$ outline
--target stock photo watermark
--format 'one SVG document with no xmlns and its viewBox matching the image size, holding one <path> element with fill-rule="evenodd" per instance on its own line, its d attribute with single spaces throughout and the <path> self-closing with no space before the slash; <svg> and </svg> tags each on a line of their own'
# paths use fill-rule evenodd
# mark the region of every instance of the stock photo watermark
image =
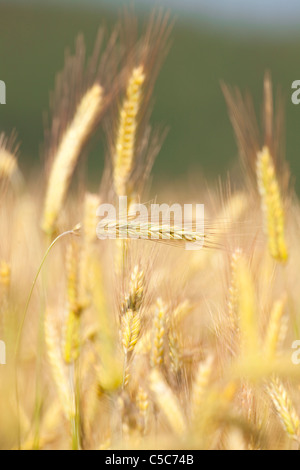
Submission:
<svg viewBox="0 0 300 470">
<path fill-rule="evenodd" d="M 0 80 L 0 104 L 6 104 L 6 85 L 4 81 Z"/>
<path fill-rule="evenodd" d="M 291 100 L 294 105 L 296 105 L 300 104 L 300 80 L 297 80 L 293 81 L 291 88 L 296 91 L 292 92 Z"/>
<path fill-rule="evenodd" d="M 104 204 L 100 205 L 97 211 L 97 216 L 101 218 L 97 226 L 97 235 L 99 239 L 138 239 L 158 241 L 183 242 L 186 250 L 199 250 L 203 248 L 205 239 L 204 208 L 204 204 L 152 204 L 149 206 L 139 203 L 132 204 L 128 208 L 128 201 L 126 196 L 119 198 L 119 207 L 117 208 L 111 204 Z"/>
<path fill-rule="evenodd" d="M 4 341 L 0 341 L 0 366 L 2 365 L 6 365 L 6 345 Z"/>
<path fill-rule="evenodd" d="M 295 350 L 293 354 L 292 355 L 292 363 L 295 365 L 300 365 L 300 340 L 295 340 L 292 345 L 292 349 L 294 349 Z"/>
</svg>

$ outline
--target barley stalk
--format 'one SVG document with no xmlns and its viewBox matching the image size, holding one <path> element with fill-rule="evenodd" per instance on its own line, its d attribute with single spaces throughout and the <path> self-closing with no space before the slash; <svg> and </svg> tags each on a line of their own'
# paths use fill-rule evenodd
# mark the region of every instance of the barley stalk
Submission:
<svg viewBox="0 0 300 470">
<path fill-rule="evenodd" d="M 89 304 L 91 296 L 91 286 L 93 282 L 91 268 L 90 270 L 91 260 L 95 253 L 94 245 L 97 238 L 96 233 L 96 228 L 97 222 L 96 213 L 100 203 L 100 199 L 98 195 L 89 193 L 86 193 L 85 197 L 84 206 L 83 238 L 83 244 L 80 257 L 79 278 L 79 302 L 83 307 L 87 307 Z"/>
<path fill-rule="evenodd" d="M 84 203 L 84 221 L 83 225 L 84 233 L 84 238 L 87 245 L 88 245 L 96 241 L 96 234 L 97 218 L 96 216 L 97 210 L 100 205 L 100 197 L 96 194 L 86 193 Z"/>
<path fill-rule="evenodd" d="M 255 288 L 251 273 L 247 262 L 244 256 L 240 256 L 236 264 L 236 275 L 238 298 L 239 323 L 240 323 L 242 353 L 244 357 L 255 357 L 259 352 L 259 333 L 257 319 L 257 312 Z"/>
<path fill-rule="evenodd" d="M 241 250 L 237 249 L 232 255 L 231 266 L 231 282 L 229 290 L 229 297 L 228 306 L 230 325 L 233 329 L 235 326 L 237 321 L 238 311 L 238 288 L 237 271 L 237 267 L 238 261 L 241 255 Z"/>
<path fill-rule="evenodd" d="M 78 300 L 78 263 L 79 259 L 78 246 L 73 243 L 68 245 L 66 262 L 67 270 L 67 283 L 68 305 L 68 315 L 66 328 L 64 357 L 67 364 L 70 364 L 78 358 L 80 345 L 80 321 L 81 307 Z"/>
<path fill-rule="evenodd" d="M 75 416 L 75 402 L 73 394 L 72 394 L 69 381 L 67 377 L 65 365 L 63 359 L 58 342 L 57 333 L 53 325 L 53 321 L 51 317 L 54 312 L 47 311 L 45 317 L 45 339 L 49 361 L 52 369 L 53 376 L 57 389 L 61 405 L 66 417 L 71 422 Z"/>
<path fill-rule="evenodd" d="M 97 336 L 98 341 L 97 350 L 101 359 L 97 372 L 100 389 L 110 393 L 115 392 L 122 384 L 122 363 L 117 344 L 117 336 L 115 326 L 110 314 L 105 297 L 106 293 L 103 288 L 103 275 L 99 260 L 94 257 L 91 259 L 90 268 L 92 275 L 91 291 L 92 297 L 92 302 L 98 318 L 99 326 L 99 332 Z"/>
</svg>

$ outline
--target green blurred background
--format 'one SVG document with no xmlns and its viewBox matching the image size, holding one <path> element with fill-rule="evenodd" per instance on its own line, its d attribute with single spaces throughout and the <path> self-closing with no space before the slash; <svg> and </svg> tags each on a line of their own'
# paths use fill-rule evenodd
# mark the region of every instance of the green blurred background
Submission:
<svg viewBox="0 0 300 470">
<path fill-rule="evenodd" d="M 197 8 L 196 1 L 161 1 L 156 4 L 169 6 L 176 19 L 173 35 L 173 46 L 159 77 L 155 92 L 155 107 L 151 122 L 168 126 L 170 130 L 154 169 L 154 173 L 170 179 L 202 169 L 208 177 L 223 174 L 234 164 L 237 153 L 233 133 L 220 87 L 220 79 L 252 92 L 258 114 L 261 110 L 263 76 L 266 69 L 271 70 L 275 86 L 280 84 L 286 97 L 286 128 L 287 154 L 300 193 L 300 161 L 299 157 L 300 141 L 300 106 L 291 104 L 291 83 L 300 78 L 300 28 L 296 13 L 282 19 L 279 12 L 271 18 L 267 11 L 264 18 L 254 12 L 258 2 L 254 1 L 252 15 L 248 16 L 246 11 L 240 17 L 238 11 L 223 10 L 227 14 L 218 14 L 217 2 L 212 2 L 216 7 L 215 11 L 204 6 L 210 2 L 200 2 L 203 8 Z M 8 132 L 15 127 L 22 143 L 21 165 L 25 171 L 40 163 L 40 146 L 43 140 L 43 112 L 48 110 L 49 91 L 53 89 L 55 75 L 63 66 L 65 47 L 73 47 L 76 35 L 83 31 L 90 51 L 100 22 L 111 24 L 117 19 L 121 3 L 129 5 L 133 2 L 103 1 L 60 1 L 19 2 L 11 1 L 0 1 L 0 79 L 5 81 L 7 86 L 7 105 L 0 106 L 0 129 Z M 99 180 L 104 159 L 104 149 L 100 142 L 96 142 L 92 151 L 89 165 Z M 143 16 L 147 15 L 155 2 L 135 1 L 137 12 Z"/>
</svg>

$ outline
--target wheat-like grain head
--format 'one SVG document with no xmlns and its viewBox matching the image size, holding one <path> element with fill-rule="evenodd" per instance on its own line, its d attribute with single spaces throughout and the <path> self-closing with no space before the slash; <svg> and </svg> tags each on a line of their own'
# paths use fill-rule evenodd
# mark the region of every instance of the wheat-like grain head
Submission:
<svg viewBox="0 0 300 470">
<path fill-rule="evenodd" d="M 142 65 L 133 69 L 129 81 L 124 102 L 120 112 L 120 119 L 117 137 L 114 161 L 114 183 L 116 192 L 118 196 L 123 196 L 127 194 L 127 190 L 126 186 L 132 169 L 135 155 L 136 133 L 138 123 L 137 121 L 142 99 L 142 88 L 145 78 L 143 66 Z"/>
<path fill-rule="evenodd" d="M 103 89 L 99 84 L 95 84 L 92 88 L 87 91 L 79 104 L 75 114 L 61 141 L 54 158 L 48 183 L 45 201 L 42 225 L 43 230 L 48 234 L 52 234 L 55 229 L 55 225 L 60 212 L 63 206 L 72 175 L 83 147 L 91 133 L 101 114 L 103 101 Z"/>
<path fill-rule="evenodd" d="M 288 260 L 288 250 L 285 237 L 285 222 L 284 207 L 273 161 L 268 148 L 264 147 L 262 151 L 258 153 L 257 160 L 257 174 L 259 191 L 261 196 L 263 213 L 264 213 L 265 223 L 265 227 L 267 234 L 270 253 L 275 260 L 284 263 Z"/>
<path fill-rule="evenodd" d="M 269 394 L 272 400 L 276 410 L 276 412 L 287 434 L 293 439 L 299 443 L 300 441 L 300 420 L 298 415 L 291 400 L 287 391 L 283 385 L 278 379 L 274 379 L 268 389 Z"/>
</svg>

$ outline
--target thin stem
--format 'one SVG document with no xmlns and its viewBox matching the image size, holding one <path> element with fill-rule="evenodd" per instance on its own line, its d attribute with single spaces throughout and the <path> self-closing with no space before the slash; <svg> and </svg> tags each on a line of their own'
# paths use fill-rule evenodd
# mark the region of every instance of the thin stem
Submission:
<svg viewBox="0 0 300 470">
<path fill-rule="evenodd" d="M 20 348 L 21 339 L 24 326 L 30 303 L 33 293 L 35 287 L 40 274 L 44 264 L 49 254 L 58 241 L 64 237 L 70 235 L 75 235 L 74 229 L 63 233 L 58 236 L 50 245 L 47 249 L 41 262 L 35 277 L 32 284 L 25 306 L 22 317 L 21 323 L 19 328 L 16 342 L 15 355 L 15 376 L 16 398 L 17 409 L 18 423 L 18 444 L 19 450 L 21 447 L 21 441 L 20 418 L 19 396 L 18 385 L 18 363 Z"/>
<path fill-rule="evenodd" d="M 79 372 L 78 361 L 75 361 L 72 367 L 72 375 L 73 387 L 75 406 L 75 413 L 74 420 L 72 424 L 72 450 L 81 450 L 81 436 L 80 429 L 81 425 L 80 416 L 80 399 L 79 376 Z"/>
</svg>

